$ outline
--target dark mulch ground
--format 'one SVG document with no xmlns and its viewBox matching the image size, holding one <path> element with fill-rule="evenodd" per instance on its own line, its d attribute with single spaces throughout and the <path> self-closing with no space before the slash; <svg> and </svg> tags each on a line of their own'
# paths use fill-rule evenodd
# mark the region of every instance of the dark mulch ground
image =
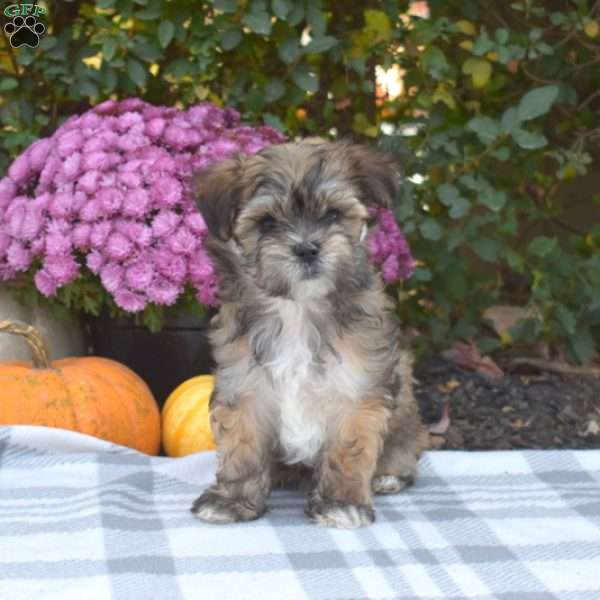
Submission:
<svg viewBox="0 0 600 600">
<path fill-rule="evenodd" d="M 415 369 L 416 393 L 424 420 L 430 425 L 440 421 L 445 404 L 449 408 L 450 426 L 444 434 L 432 436 L 433 446 L 439 448 L 477 450 L 571 448 L 600 448 L 600 378 L 578 376 L 574 377 L 539 371 L 525 374 L 506 374 L 501 380 L 493 380 L 479 373 L 467 371 L 442 358 L 432 358 L 419 363 Z"/>
</svg>

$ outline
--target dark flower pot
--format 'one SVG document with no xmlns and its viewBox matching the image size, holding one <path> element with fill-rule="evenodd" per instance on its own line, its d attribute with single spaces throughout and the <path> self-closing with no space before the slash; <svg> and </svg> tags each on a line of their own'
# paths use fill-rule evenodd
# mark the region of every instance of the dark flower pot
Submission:
<svg viewBox="0 0 600 600">
<path fill-rule="evenodd" d="M 113 319 L 108 316 L 92 317 L 87 318 L 87 326 L 92 354 L 116 360 L 132 369 L 147 383 L 161 408 L 170 393 L 182 382 L 196 375 L 211 373 L 214 364 L 211 353 L 207 334 L 209 321 L 213 313 L 209 313 L 204 317 L 200 318 L 184 315 L 168 320 L 160 332 L 152 333 L 146 328 L 135 324 L 132 318 Z"/>
</svg>

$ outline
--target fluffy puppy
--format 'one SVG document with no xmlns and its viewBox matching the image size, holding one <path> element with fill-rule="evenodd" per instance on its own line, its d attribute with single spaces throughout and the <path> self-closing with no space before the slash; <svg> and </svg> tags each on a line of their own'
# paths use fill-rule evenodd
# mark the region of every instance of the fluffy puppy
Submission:
<svg viewBox="0 0 600 600">
<path fill-rule="evenodd" d="M 219 279 L 221 308 L 211 323 L 211 341 L 217 366 L 215 388 L 210 402 L 211 422 L 217 445 L 219 462 L 216 482 L 193 503 L 192 512 L 205 521 L 224 523 L 256 519 L 265 512 L 272 483 L 295 468 L 312 474 L 306 513 L 320 525 L 349 528 L 373 523 L 372 493 L 396 493 L 414 479 L 418 457 L 426 445 L 427 435 L 420 421 L 412 390 L 411 359 L 379 276 L 370 265 L 365 245 L 370 205 L 390 206 L 400 180 L 393 160 L 367 147 L 309 139 L 270 147 L 259 154 L 224 161 L 197 176 L 197 203 L 209 230 L 206 248 L 215 264 Z"/>
</svg>

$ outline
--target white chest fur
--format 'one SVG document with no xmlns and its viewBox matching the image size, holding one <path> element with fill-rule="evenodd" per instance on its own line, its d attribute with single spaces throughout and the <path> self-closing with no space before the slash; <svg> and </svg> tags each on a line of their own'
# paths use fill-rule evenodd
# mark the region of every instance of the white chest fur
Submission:
<svg viewBox="0 0 600 600">
<path fill-rule="evenodd" d="M 308 317 L 307 309 L 300 303 L 286 300 L 277 300 L 276 307 L 282 322 L 282 331 L 275 341 L 271 360 L 263 366 L 269 370 L 273 382 L 273 390 L 280 414 L 279 427 L 279 439 L 285 462 L 313 464 L 317 454 L 325 442 L 330 427 L 344 404 L 359 397 L 364 379 L 356 365 L 344 361 L 344 356 L 323 355 L 326 364 L 316 365 L 314 352 L 320 345 L 320 332 Z"/>
</svg>

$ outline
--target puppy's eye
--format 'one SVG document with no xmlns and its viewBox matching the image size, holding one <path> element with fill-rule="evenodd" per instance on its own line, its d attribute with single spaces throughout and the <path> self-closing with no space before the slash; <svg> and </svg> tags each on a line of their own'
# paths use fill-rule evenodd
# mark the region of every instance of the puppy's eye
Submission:
<svg viewBox="0 0 600 600">
<path fill-rule="evenodd" d="M 258 223 L 259 228 L 262 233 L 266 233 L 271 231 L 276 228 L 277 223 L 276 219 L 271 215 L 266 215 L 259 220 Z"/>
<path fill-rule="evenodd" d="M 336 223 L 340 221 L 342 216 L 341 211 L 337 209 L 330 209 L 324 214 L 323 220 L 328 224 L 332 224 Z"/>
</svg>

